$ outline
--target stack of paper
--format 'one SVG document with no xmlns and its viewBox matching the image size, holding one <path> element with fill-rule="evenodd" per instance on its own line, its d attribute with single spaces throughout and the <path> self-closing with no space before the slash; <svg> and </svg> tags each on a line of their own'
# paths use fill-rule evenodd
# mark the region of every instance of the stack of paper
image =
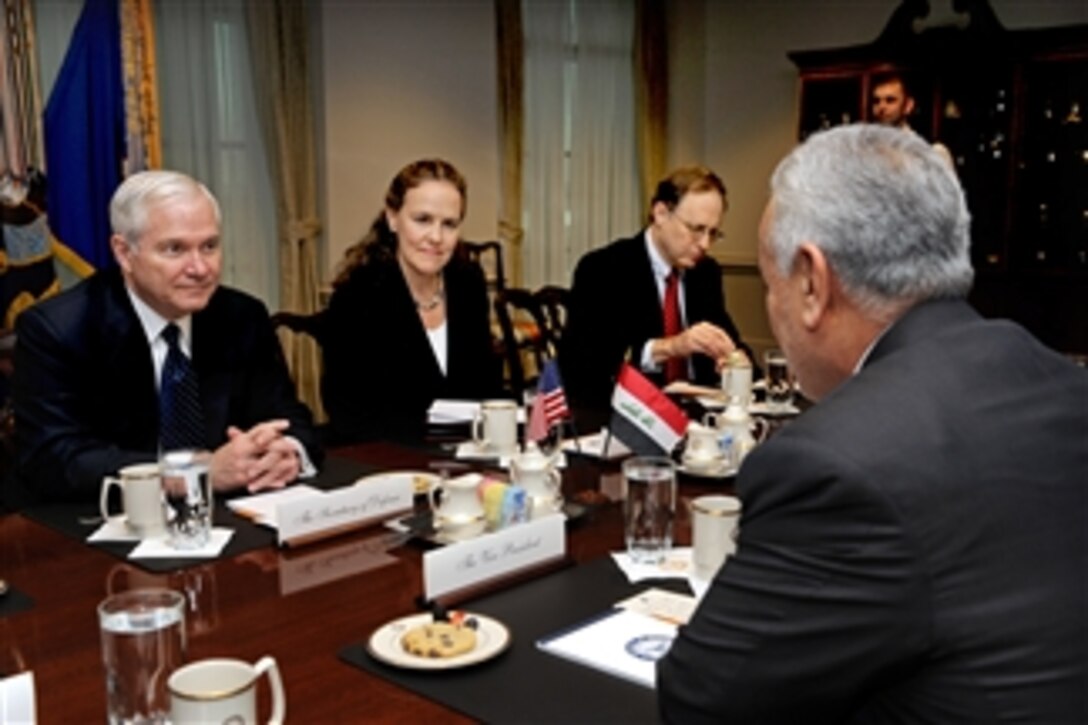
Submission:
<svg viewBox="0 0 1088 725">
<path fill-rule="evenodd" d="M 675 624 L 628 609 L 615 608 L 607 611 L 598 617 L 537 641 L 537 647 L 544 651 L 605 672 L 650 688 L 655 687 L 656 673 L 656 661 L 669 650 L 678 628 Z"/>
</svg>

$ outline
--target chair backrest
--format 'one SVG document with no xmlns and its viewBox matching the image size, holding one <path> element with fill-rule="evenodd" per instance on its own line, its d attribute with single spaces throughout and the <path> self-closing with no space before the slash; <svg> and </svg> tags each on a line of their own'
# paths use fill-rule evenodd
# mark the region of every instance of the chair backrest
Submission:
<svg viewBox="0 0 1088 725">
<path fill-rule="evenodd" d="M 506 288 L 506 283 L 502 244 L 498 241 L 476 242 L 461 240 L 459 244 L 463 254 L 470 260 L 479 264 L 483 270 L 490 292 L 494 293 Z"/>
<path fill-rule="evenodd" d="M 555 355 L 546 331 L 547 323 L 534 294 L 519 288 L 507 288 L 497 293 L 494 304 L 494 309 L 499 322 L 502 338 L 501 349 L 507 373 L 509 386 L 516 397 L 520 398 L 524 391 L 533 387 L 546 360 Z"/>
<path fill-rule="evenodd" d="M 543 331 L 547 339 L 547 343 L 550 349 L 549 356 L 554 357 L 557 353 L 566 323 L 570 301 L 570 293 L 568 289 L 556 286 L 545 286 L 533 294 L 541 315 L 543 326 Z"/>
<path fill-rule="evenodd" d="M 324 309 L 312 314 L 302 314 L 283 311 L 274 313 L 270 318 L 274 329 L 285 328 L 296 333 L 311 335 L 320 347 L 324 343 L 326 322 L 326 313 Z"/>
</svg>

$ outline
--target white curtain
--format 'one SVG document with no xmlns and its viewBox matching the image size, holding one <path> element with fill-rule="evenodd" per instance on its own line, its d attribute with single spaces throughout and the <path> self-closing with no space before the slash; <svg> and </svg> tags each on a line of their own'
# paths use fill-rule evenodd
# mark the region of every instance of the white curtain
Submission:
<svg viewBox="0 0 1088 725">
<path fill-rule="evenodd" d="M 219 200 L 223 217 L 222 230 L 224 249 L 223 283 L 246 291 L 262 299 L 273 312 L 279 308 L 279 260 L 275 200 L 253 98 L 250 57 L 246 38 L 244 0 L 187 0 L 183 2 L 160 2 L 154 3 L 164 167 L 186 172 L 206 184 Z"/>
<path fill-rule="evenodd" d="M 545 284 L 569 285 L 574 265 L 584 252 L 636 231 L 641 227 L 637 155 L 634 74 L 635 5 L 631 0 L 522 0 L 525 41 L 525 100 L 523 184 L 523 284 L 531 290 Z"/>
</svg>

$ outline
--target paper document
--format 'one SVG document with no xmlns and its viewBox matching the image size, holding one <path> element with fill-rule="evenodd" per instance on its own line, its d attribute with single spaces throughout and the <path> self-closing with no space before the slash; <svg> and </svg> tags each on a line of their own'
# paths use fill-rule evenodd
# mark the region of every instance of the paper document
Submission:
<svg viewBox="0 0 1088 725">
<path fill-rule="evenodd" d="M 696 397 L 701 396 L 712 398 L 724 399 L 725 395 L 722 389 L 705 386 L 700 386 L 682 380 L 670 383 L 663 388 L 663 392 L 667 394 Z"/>
<path fill-rule="evenodd" d="M 677 632 L 677 625 L 627 609 L 615 608 L 605 612 L 600 616 L 536 641 L 537 647 L 544 651 L 650 688 L 655 687 L 656 661 L 668 651 Z"/>
<path fill-rule="evenodd" d="M 227 504 L 234 512 L 255 522 L 274 528 L 278 528 L 276 517 L 277 507 L 288 501 L 296 501 L 304 498 L 325 496 L 324 492 L 308 485 L 300 484 L 269 492 L 264 492 L 253 495 L 229 500 Z"/>
<path fill-rule="evenodd" d="M 605 429 L 597 433 L 582 436 L 576 439 L 563 440 L 562 451 L 574 453 L 579 453 L 586 456 L 610 460 L 615 460 L 629 456 L 632 452 L 624 444 L 614 437 L 610 437 Z M 604 449 L 607 442 L 607 451 Z"/>
<path fill-rule="evenodd" d="M 478 416 L 480 409 L 480 401 L 437 399 L 428 410 L 428 424 L 447 424 L 470 423 Z M 524 408 L 519 406 L 517 413 L 517 423 L 525 423 L 526 419 Z"/>
</svg>

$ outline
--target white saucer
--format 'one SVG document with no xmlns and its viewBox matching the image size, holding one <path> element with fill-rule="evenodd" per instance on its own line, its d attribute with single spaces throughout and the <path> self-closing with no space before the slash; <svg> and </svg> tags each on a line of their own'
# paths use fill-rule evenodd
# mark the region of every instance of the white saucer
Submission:
<svg viewBox="0 0 1088 725">
<path fill-rule="evenodd" d="M 431 658 L 418 656 L 404 650 L 401 641 L 404 634 L 415 627 L 433 622 L 433 614 L 423 613 L 399 618 L 382 626 L 371 635 L 367 645 L 368 652 L 377 659 L 394 666 L 422 670 L 439 670 L 459 668 L 485 661 L 498 655 L 507 648 L 511 640 L 510 632 L 501 622 L 486 616 L 466 613 L 466 618 L 476 618 L 478 625 L 476 631 L 477 638 L 476 647 L 470 651 L 450 658 Z"/>
<path fill-rule="evenodd" d="M 777 405 L 772 405 L 762 401 L 757 403 L 753 403 L 748 406 L 748 412 L 752 415 L 757 415 L 767 417 L 779 417 L 794 416 L 800 414 L 800 410 L 795 404 Z"/>
<path fill-rule="evenodd" d="M 771 405 L 764 402 L 751 402 L 747 408 L 749 414 L 767 417 L 781 417 L 798 415 L 801 411 L 796 405 L 790 404 L 785 406 Z M 707 411 L 716 413 L 725 409 L 726 405 L 724 400 L 708 396 L 697 397 L 697 402 Z"/>
<path fill-rule="evenodd" d="M 735 475 L 737 470 L 724 460 L 709 465 L 700 463 L 694 466 L 688 461 L 682 459 L 678 469 L 682 472 L 693 476 L 711 478 L 727 478 Z"/>
</svg>

